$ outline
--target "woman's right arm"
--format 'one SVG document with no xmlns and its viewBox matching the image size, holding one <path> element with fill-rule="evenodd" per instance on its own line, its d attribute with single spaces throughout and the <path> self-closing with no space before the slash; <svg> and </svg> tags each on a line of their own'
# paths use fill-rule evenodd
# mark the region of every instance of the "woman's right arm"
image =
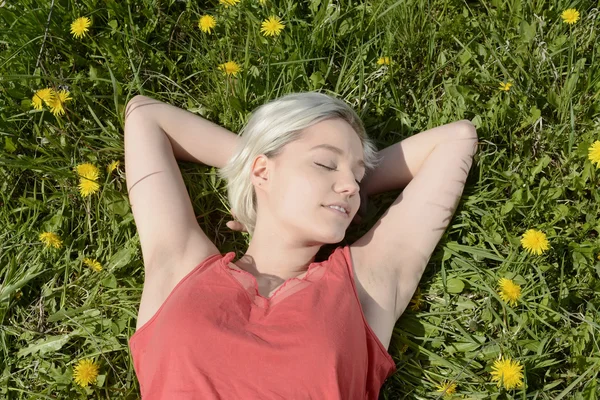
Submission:
<svg viewBox="0 0 600 400">
<path fill-rule="evenodd" d="M 219 168 L 224 167 L 233 154 L 241 138 L 234 133 L 197 115 L 177 107 L 143 95 L 136 95 L 128 103 L 125 113 L 125 119 L 133 112 L 144 112 L 147 118 L 153 120 L 167 136 L 172 146 L 174 155 L 177 160 L 200 163 Z"/>
</svg>

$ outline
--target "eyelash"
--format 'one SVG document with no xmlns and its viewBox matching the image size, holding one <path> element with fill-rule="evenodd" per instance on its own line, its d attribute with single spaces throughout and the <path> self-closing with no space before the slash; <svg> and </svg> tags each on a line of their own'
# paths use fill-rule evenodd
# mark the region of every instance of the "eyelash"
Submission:
<svg viewBox="0 0 600 400">
<path fill-rule="evenodd" d="M 332 171 L 336 171 L 336 169 L 335 168 L 331 168 L 321 164 L 317 163 L 315 163 L 315 164 L 325 168 L 328 170 Z M 356 180 L 355 181 L 356 183 L 360 185 L 361 182 L 360 182 Z"/>
</svg>

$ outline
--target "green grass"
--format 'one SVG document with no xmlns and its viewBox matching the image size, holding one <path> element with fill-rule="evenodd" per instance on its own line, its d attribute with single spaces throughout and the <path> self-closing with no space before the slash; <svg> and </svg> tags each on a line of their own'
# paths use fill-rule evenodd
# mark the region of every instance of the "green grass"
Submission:
<svg viewBox="0 0 600 400">
<path fill-rule="evenodd" d="M 457 396 L 481 399 L 597 399 L 599 390 L 600 263 L 598 170 L 587 157 L 589 146 L 600 138 L 599 4 L 589 1 L 375 1 L 371 3 L 274 0 L 246 0 L 226 9 L 219 2 L 57 0 L 44 2 L 23 0 L 0 7 L 0 238 L 0 399 L 138 398 L 139 388 L 126 342 L 133 332 L 143 284 L 143 267 L 139 239 L 128 202 L 123 165 L 123 112 L 127 101 L 136 94 L 145 94 L 189 110 L 238 133 L 252 110 L 269 100 L 290 92 L 317 90 L 342 98 L 356 109 L 380 149 L 426 129 L 466 117 L 476 125 L 481 144 L 459 206 L 420 283 L 424 306 L 416 311 L 407 309 L 396 325 L 389 350 L 399 369 L 382 387 L 380 399 L 436 399 L 436 386 L 445 379 L 457 383 Z M 180 163 L 201 226 L 221 251 L 245 251 L 247 237 L 229 230 L 225 186 L 211 167 Z M 525 388 L 505 391 L 490 381 L 491 366 L 501 353 L 523 364 Z M 61 117 L 31 106 L 35 90 L 67 84 L 72 98 Z M 83 198 L 79 193 L 76 165 L 90 162 L 100 168 L 99 193 Z M 98 382 L 84 389 L 72 381 L 75 362 L 92 357 L 101 366 Z M 368 224 L 348 230 L 349 240 L 365 233 L 399 194 L 390 192 L 375 197 Z M 519 243 L 526 230 L 537 229 L 548 235 L 550 250 L 533 257 Z M 497 281 L 504 276 L 522 285 L 522 299 L 512 308 L 497 295 Z M 277 38 L 261 36 L 260 22 L 274 13 L 286 26 Z M 93 19 L 87 36 L 76 40 L 69 32 L 71 22 L 82 15 Z M 197 29 L 197 20 L 205 13 L 217 16 L 217 26 L 211 36 Z M 56 232 L 64 242 L 62 248 L 45 248 L 38 235 L 45 231 Z M 244 69 L 235 79 L 226 77 L 216 67 L 232 59 Z M 574 25 L 563 23 L 561 12 L 575 7 L 582 15 Z M 85 257 L 99 260 L 104 270 L 97 272 L 82 263 Z M 121 167 L 107 175 L 106 165 L 120 159 Z M 377 65 L 379 56 L 392 58 L 392 65 Z M 508 92 L 498 89 L 501 82 L 513 82 Z"/>
</svg>

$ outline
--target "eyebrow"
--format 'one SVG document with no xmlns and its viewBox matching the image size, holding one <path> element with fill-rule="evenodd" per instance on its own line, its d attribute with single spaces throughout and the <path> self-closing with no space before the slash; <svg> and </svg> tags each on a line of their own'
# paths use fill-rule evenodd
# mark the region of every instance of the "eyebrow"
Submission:
<svg viewBox="0 0 600 400">
<path fill-rule="evenodd" d="M 341 149 L 335 146 L 328 144 L 321 144 L 311 148 L 310 151 L 321 148 L 330 150 L 342 156 L 345 155 L 344 151 Z M 366 169 L 366 166 L 364 161 L 363 160 L 359 160 L 355 165 L 360 166 Z"/>
</svg>

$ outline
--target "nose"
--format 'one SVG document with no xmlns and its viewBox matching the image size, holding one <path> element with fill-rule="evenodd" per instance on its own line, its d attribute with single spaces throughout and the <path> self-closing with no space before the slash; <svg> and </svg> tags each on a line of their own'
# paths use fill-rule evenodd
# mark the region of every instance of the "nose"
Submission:
<svg viewBox="0 0 600 400">
<path fill-rule="evenodd" d="M 338 185 L 337 189 L 343 192 L 346 192 L 351 196 L 358 194 L 360 187 L 355 178 L 353 174 L 349 174 L 349 176 L 346 176 L 337 183 Z"/>
</svg>

